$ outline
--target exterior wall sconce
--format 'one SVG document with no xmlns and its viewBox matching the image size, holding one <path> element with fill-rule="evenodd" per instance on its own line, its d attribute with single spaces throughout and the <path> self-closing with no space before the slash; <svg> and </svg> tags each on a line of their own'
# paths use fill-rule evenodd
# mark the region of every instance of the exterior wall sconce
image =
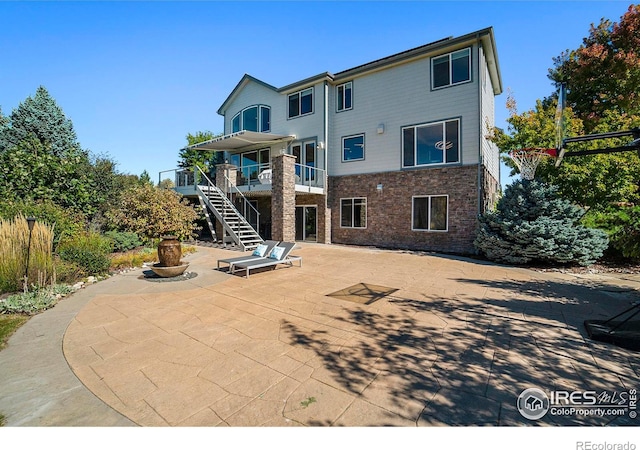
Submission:
<svg viewBox="0 0 640 450">
<path fill-rule="evenodd" d="M 318 148 L 319 150 L 323 150 L 324 148 L 324 144 L 321 140 L 319 143 L 318 141 Z"/>
<path fill-rule="evenodd" d="M 384 132 L 385 127 L 383 123 L 382 123 L 378 125 L 377 130 L 377 134 L 383 134 Z"/>
<path fill-rule="evenodd" d="M 383 184 L 378 184 L 376 187 L 376 189 L 379 195 L 380 194 L 383 192 Z"/>
</svg>

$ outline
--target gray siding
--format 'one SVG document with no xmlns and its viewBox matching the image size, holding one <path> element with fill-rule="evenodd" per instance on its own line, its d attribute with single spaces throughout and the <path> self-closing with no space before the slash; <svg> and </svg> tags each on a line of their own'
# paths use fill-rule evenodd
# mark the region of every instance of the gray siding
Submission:
<svg viewBox="0 0 640 450">
<path fill-rule="evenodd" d="M 486 65 L 483 51 L 480 48 L 481 75 L 482 73 L 481 88 L 481 96 L 482 100 L 481 104 L 482 108 L 480 119 L 482 132 L 481 141 L 483 156 L 483 162 L 489 173 L 497 180 L 499 180 L 500 169 L 499 160 L 499 150 L 497 146 L 487 138 L 495 124 L 495 97 L 491 78 L 488 69 Z"/>
<path fill-rule="evenodd" d="M 249 80 L 227 107 L 224 118 L 225 134 L 231 133 L 231 121 L 234 115 L 246 107 L 258 104 L 266 105 L 271 107 L 271 134 L 295 135 L 298 140 L 314 139 L 325 144 L 324 126 L 325 120 L 324 113 L 325 107 L 324 82 L 317 83 L 313 86 L 314 92 L 313 103 L 314 113 L 291 119 L 287 117 L 288 93 L 280 93 L 253 81 Z M 324 160 L 323 151 L 318 150 L 318 161 L 319 167 L 324 167 Z"/>
<path fill-rule="evenodd" d="M 477 66 L 478 62 L 477 53 L 472 49 L 472 82 L 432 91 L 430 77 L 430 58 L 426 57 L 418 60 L 353 79 L 353 110 L 336 113 L 336 99 L 335 86 L 332 86 L 329 103 L 330 126 L 329 155 L 329 174 L 335 176 L 400 170 L 402 166 L 401 141 L 401 130 L 403 126 L 456 118 L 461 118 L 461 164 L 478 164 L 480 139 L 478 121 L 479 111 Z M 342 162 L 341 137 L 365 132 L 365 161 Z M 384 134 L 377 134 L 378 124 L 384 124 Z"/>
</svg>

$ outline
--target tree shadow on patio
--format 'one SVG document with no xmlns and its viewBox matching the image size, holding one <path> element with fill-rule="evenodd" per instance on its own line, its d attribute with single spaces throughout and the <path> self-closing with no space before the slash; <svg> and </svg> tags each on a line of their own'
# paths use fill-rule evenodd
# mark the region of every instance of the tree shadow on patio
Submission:
<svg viewBox="0 0 640 450">
<path fill-rule="evenodd" d="M 421 425 L 602 425 L 612 422 L 612 418 L 547 416 L 537 421 L 529 421 L 520 415 L 516 407 L 517 396 L 526 388 L 537 387 L 546 391 L 561 389 L 587 389 L 617 391 L 640 384 L 637 371 L 640 367 L 637 356 L 602 344 L 587 341 L 584 331 L 580 329 L 583 314 L 606 314 L 610 306 L 613 314 L 625 300 L 600 301 L 603 286 L 579 286 L 547 281 L 520 283 L 512 281 L 485 282 L 481 280 L 459 279 L 459 283 L 480 285 L 487 288 L 483 296 L 475 298 L 462 294 L 457 298 L 444 298 L 423 294 L 421 298 L 387 297 L 388 307 L 373 309 L 353 305 L 330 318 L 331 327 L 320 326 L 316 329 L 306 329 L 290 322 L 283 322 L 282 329 L 292 344 L 312 351 L 316 357 L 308 363 L 314 368 L 312 378 L 351 395 L 352 404 L 333 417 L 301 419 L 307 425 L 337 425 L 354 422 L 355 410 L 364 404 L 377 412 L 359 420 L 361 425 L 395 425 L 399 423 Z M 620 419 L 612 423 L 625 423 Z"/>
</svg>

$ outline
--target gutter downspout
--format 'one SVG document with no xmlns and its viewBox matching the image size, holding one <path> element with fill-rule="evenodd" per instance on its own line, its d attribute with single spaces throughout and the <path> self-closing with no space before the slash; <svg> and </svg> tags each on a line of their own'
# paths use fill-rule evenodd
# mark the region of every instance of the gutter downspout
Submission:
<svg viewBox="0 0 640 450">
<path fill-rule="evenodd" d="M 328 83 L 325 79 L 324 84 L 324 131 L 324 163 L 325 169 L 324 192 L 325 192 L 324 199 L 324 210 L 325 208 L 324 218 L 325 222 L 324 227 L 324 233 L 325 237 L 324 242 L 331 243 L 331 219 L 329 219 L 329 224 L 326 223 L 329 212 L 329 201 L 328 203 L 329 187 L 328 162 L 328 141 L 329 113 L 328 109 L 329 103 L 329 90 Z"/>
<path fill-rule="evenodd" d="M 477 46 L 477 77 L 476 77 L 478 89 L 478 104 L 479 120 L 478 124 L 479 138 L 478 142 L 479 146 L 478 173 L 477 177 L 478 189 L 478 205 L 477 203 L 478 216 L 483 212 L 482 201 L 483 201 L 482 194 L 482 184 L 483 152 L 483 142 L 482 131 L 483 127 L 482 90 L 480 59 L 481 49 L 482 47 L 479 33 L 476 38 Z"/>
</svg>

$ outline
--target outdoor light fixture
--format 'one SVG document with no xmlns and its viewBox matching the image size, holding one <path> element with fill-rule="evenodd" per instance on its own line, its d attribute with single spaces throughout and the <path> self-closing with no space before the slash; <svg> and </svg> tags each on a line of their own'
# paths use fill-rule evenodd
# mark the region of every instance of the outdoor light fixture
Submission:
<svg viewBox="0 0 640 450">
<path fill-rule="evenodd" d="M 25 293 L 28 289 L 28 274 L 30 255 L 30 247 L 31 243 L 32 233 L 36 220 L 34 217 L 27 217 L 27 222 L 29 230 L 29 236 L 27 250 L 27 257 L 25 269 L 24 283 L 24 287 Z"/>
<path fill-rule="evenodd" d="M 378 193 L 382 193 L 383 189 L 383 184 L 378 184 L 376 188 Z"/>
<path fill-rule="evenodd" d="M 377 134 L 383 134 L 384 132 L 384 128 L 385 128 L 383 123 L 380 123 L 377 128 Z"/>
</svg>

